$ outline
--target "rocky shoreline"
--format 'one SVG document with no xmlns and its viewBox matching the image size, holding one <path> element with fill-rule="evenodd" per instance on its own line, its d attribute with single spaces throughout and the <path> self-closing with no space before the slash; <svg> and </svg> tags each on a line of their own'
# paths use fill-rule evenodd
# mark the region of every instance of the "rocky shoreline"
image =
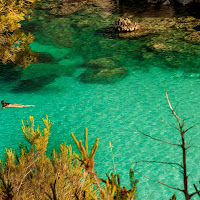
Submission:
<svg viewBox="0 0 200 200">
<path fill-rule="evenodd" d="M 143 49 L 139 49 L 145 62 L 147 60 L 155 59 L 155 54 L 164 52 L 171 53 L 175 52 L 179 53 L 194 52 L 195 54 L 199 54 L 199 47 L 195 44 L 200 44 L 200 19 L 190 15 L 177 15 L 175 9 L 170 5 L 163 5 L 158 9 L 154 7 L 154 5 L 144 9 L 143 13 L 138 15 L 138 10 L 131 10 L 123 8 L 121 12 L 114 12 L 115 6 L 114 4 L 110 5 L 111 0 L 102 0 L 101 2 L 93 0 L 87 0 L 83 1 L 77 0 L 73 1 L 67 0 L 60 1 L 58 2 L 49 0 L 45 3 L 41 4 L 39 8 L 43 14 L 44 10 L 51 19 L 48 23 L 48 29 L 44 17 L 41 19 L 40 28 L 45 28 L 45 32 L 48 36 L 48 40 L 52 40 L 52 42 L 59 46 L 79 48 L 81 54 L 84 58 L 84 63 L 80 66 L 86 69 L 76 77 L 76 80 L 86 83 L 94 83 L 107 84 L 114 83 L 124 78 L 129 74 L 129 70 L 124 63 L 117 63 L 120 59 L 113 54 L 108 55 L 102 52 L 111 51 L 105 44 L 109 38 L 111 40 L 117 40 L 113 44 L 116 49 L 129 48 L 128 46 L 124 47 L 120 45 L 122 40 L 136 40 L 139 38 L 145 37 L 145 41 L 143 45 Z M 90 41 L 89 37 L 90 31 L 100 36 L 99 40 Z M 91 51 L 98 51 L 100 48 L 101 52 L 94 57 L 90 56 Z M 75 37 L 79 37 L 79 35 L 83 38 L 77 44 Z M 91 49 L 85 49 L 89 42 L 91 45 Z M 171 62 L 170 58 L 166 58 L 165 62 Z M 130 47 L 130 52 L 133 52 L 134 47 Z M 43 17 L 40 14 L 38 19 Z M 54 37 L 58 40 L 53 41 Z M 73 33 L 78 34 L 78 35 L 73 35 Z M 122 56 L 126 57 L 126 55 L 119 55 Z"/>
</svg>

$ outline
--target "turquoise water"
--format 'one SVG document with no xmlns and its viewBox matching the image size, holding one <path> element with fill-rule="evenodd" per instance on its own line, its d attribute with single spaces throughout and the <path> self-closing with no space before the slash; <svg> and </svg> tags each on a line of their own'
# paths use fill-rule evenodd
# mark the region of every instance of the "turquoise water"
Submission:
<svg viewBox="0 0 200 200">
<path fill-rule="evenodd" d="M 30 115 L 34 116 L 36 123 L 43 127 L 42 118 L 47 114 L 53 123 L 49 143 L 49 152 L 53 147 L 57 149 L 62 141 L 75 146 L 69 132 L 74 132 L 78 138 L 83 138 L 84 128 L 88 126 L 89 134 L 89 144 L 93 144 L 96 138 L 99 137 L 99 147 L 95 158 L 96 170 L 101 177 L 105 177 L 105 173 L 113 172 L 112 156 L 109 147 L 109 141 L 112 141 L 116 170 L 121 176 L 121 183 L 129 187 L 129 169 L 135 167 L 134 161 L 143 160 L 156 160 L 172 162 L 177 162 L 181 161 L 180 153 L 181 149 L 162 143 L 147 138 L 137 131 L 136 126 L 143 132 L 155 137 L 175 143 L 179 142 L 181 138 L 176 130 L 166 123 L 176 124 L 176 121 L 169 108 L 165 96 L 164 84 L 166 86 L 173 107 L 177 105 L 176 110 L 181 119 L 193 117 L 185 123 L 187 128 L 200 120 L 200 70 L 199 46 L 195 44 L 181 43 L 182 52 L 155 52 L 149 49 L 146 44 L 151 40 L 151 36 L 131 40 L 120 39 L 109 27 L 118 16 L 105 11 L 99 10 L 95 7 L 90 7 L 68 17 L 55 17 L 47 15 L 44 11 L 39 11 L 31 24 L 25 26 L 26 30 L 32 29 L 36 41 L 30 47 L 35 51 L 40 52 L 39 62 L 23 70 L 17 69 L 6 70 L 2 66 L 0 76 L 1 98 L 10 103 L 33 104 L 37 107 L 20 109 L 8 108 L 0 111 L 0 154 L 5 153 L 5 147 L 18 151 L 19 141 L 25 142 L 20 128 L 21 119 L 26 120 Z M 112 58 L 118 67 L 124 67 L 128 69 L 128 76 L 119 78 L 112 76 L 107 79 L 96 80 L 80 79 L 80 75 L 89 69 L 82 65 L 92 59 L 102 58 L 104 57 Z M 175 187 L 182 187 L 182 178 L 178 168 L 159 164 L 142 163 L 137 165 L 137 170 L 146 176 L 157 179 Z M 194 191 L 192 183 L 198 184 L 200 173 L 198 169 L 200 163 L 199 159 L 200 147 L 199 129 L 197 125 L 186 134 L 187 141 L 192 140 L 187 159 L 189 176 L 190 192 Z M 176 192 L 179 199 L 183 199 L 183 195 L 135 173 L 135 178 L 139 179 L 138 188 L 138 199 L 168 199 Z M 90 15 L 90 22 L 84 22 Z"/>
</svg>

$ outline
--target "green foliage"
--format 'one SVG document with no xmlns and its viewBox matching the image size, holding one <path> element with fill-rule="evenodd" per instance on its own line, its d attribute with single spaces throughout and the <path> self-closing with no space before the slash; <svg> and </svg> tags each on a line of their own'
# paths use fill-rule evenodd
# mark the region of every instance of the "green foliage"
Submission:
<svg viewBox="0 0 200 200">
<path fill-rule="evenodd" d="M 20 22 L 26 19 L 30 20 L 33 13 L 31 9 L 39 0 L 1 0 L 0 3 L 0 13 L 1 11 L 0 20 L 0 60 L 3 64 L 12 63 L 16 66 L 26 67 L 28 65 L 33 62 L 36 62 L 37 58 L 37 53 L 33 52 L 29 47 L 29 43 L 33 42 L 34 37 L 29 33 L 27 36 L 21 29 L 21 25 Z"/>
</svg>

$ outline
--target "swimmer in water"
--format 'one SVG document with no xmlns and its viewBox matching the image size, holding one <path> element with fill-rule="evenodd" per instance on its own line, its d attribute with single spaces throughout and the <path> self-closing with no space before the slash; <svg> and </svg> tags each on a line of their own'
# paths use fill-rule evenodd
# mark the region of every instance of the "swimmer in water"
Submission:
<svg viewBox="0 0 200 200">
<path fill-rule="evenodd" d="M 30 107 L 35 107 L 35 105 L 24 105 L 13 103 L 15 104 L 6 103 L 3 99 L 1 102 L 2 105 L 2 109 L 5 109 L 5 107 L 13 107 L 17 108 Z"/>
</svg>

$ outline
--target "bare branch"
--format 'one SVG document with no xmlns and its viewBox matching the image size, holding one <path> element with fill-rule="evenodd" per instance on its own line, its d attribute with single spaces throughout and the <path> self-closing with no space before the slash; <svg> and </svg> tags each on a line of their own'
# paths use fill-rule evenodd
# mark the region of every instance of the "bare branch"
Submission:
<svg viewBox="0 0 200 200">
<path fill-rule="evenodd" d="M 197 125 L 200 124 L 200 123 L 197 123 L 193 125 L 184 131 L 186 132 Z"/>
<path fill-rule="evenodd" d="M 179 104 L 179 102 L 177 102 L 176 107 L 175 105 L 174 110 L 176 110 L 176 108 Z"/>
<path fill-rule="evenodd" d="M 190 199 L 193 195 L 198 194 L 200 193 L 200 190 L 197 190 L 197 191 L 191 194 L 190 195 Z"/>
<path fill-rule="evenodd" d="M 185 119 L 183 119 L 182 124 L 184 124 L 186 120 L 188 120 L 194 118 L 194 116 L 190 117 Z"/>
<path fill-rule="evenodd" d="M 183 171 L 179 170 L 180 173 L 183 174 Z"/>
<path fill-rule="evenodd" d="M 193 184 L 194 187 L 197 192 L 198 190 L 195 184 Z M 200 193 L 198 193 L 199 198 L 200 197 Z M 199 180 L 199 182 L 200 182 L 200 181 Z"/>
<path fill-rule="evenodd" d="M 146 178 L 150 180 L 152 180 L 156 181 L 161 184 L 168 187 L 179 191 L 184 192 L 184 190 L 181 190 L 181 189 L 170 186 L 156 179 L 152 179 L 142 174 L 136 170 L 135 170 L 137 173 Z"/>
<path fill-rule="evenodd" d="M 188 149 L 192 146 L 190 146 L 192 139 L 189 140 L 191 141 L 189 141 L 187 146 L 186 151 L 188 151 Z"/>
<path fill-rule="evenodd" d="M 167 164 L 172 165 L 176 165 L 182 168 L 184 167 L 181 165 L 181 164 L 169 162 L 159 161 L 153 161 L 139 160 L 141 161 L 131 162 L 134 163 L 144 162 L 155 163 Z"/>
<path fill-rule="evenodd" d="M 172 125 L 168 122 L 166 122 L 166 121 L 162 119 L 161 121 L 165 122 L 166 124 L 179 131 L 180 131 L 177 127 Z"/>
<path fill-rule="evenodd" d="M 187 146 L 186 151 L 188 151 L 188 150 L 190 147 L 188 144 L 188 148 Z M 188 152 L 186 152 L 186 153 L 187 153 Z"/>
<path fill-rule="evenodd" d="M 152 139 L 166 143 L 173 145 L 180 146 L 181 146 L 181 145 L 169 142 L 161 139 L 155 138 L 142 132 L 136 127 L 137 130 L 144 135 L 144 136 L 149 137 Z"/>
<path fill-rule="evenodd" d="M 179 118 L 172 107 L 170 102 L 169 99 L 167 92 L 166 85 L 165 86 L 165 92 L 168 103 L 169 106 L 172 112 L 176 118 L 179 124 L 179 126 L 182 132 L 182 125 Z"/>
</svg>

